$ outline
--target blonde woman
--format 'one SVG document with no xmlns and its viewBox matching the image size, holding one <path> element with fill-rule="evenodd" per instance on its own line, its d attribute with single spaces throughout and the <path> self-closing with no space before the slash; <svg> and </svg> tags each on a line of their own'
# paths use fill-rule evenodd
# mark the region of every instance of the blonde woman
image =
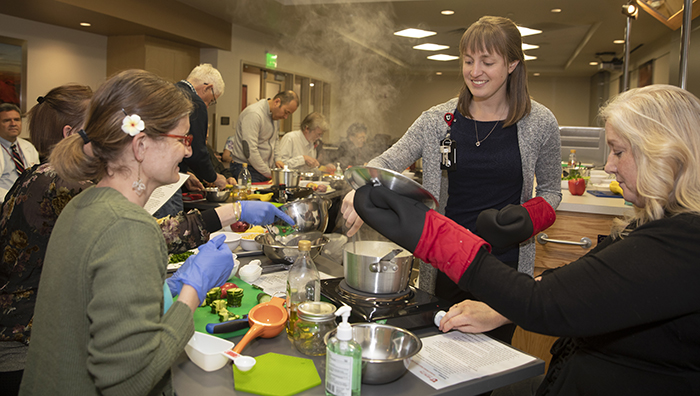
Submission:
<svg viewBox="0 0 700 396">
<path fill-rule="evenodd" d="M 369 225 L 449 275 L 459 286 L 470 290 L 486 304 L 469 319 L 458 309 L 451 309 L 440 323 L 442 331 L 476 329 L 483 330 L 511 321 L 529 331 L 561 337 L 552 349 L 553 357 L 548 371 L 538 390 L 537 395 L 700 395 L 700 296 L 697 286 L 700 281 L 700 160 L 700 100 L 685 90 L 668 85 L 653 85 L 622 93 L 602 110 L 610 153 L 604 170 L 615 175 L 623 190 L 624 199 L 634 204 L 634 215 L 614 227 L 612 234 L 586 255 L 568 265 L 545 272 L 539 281 L 518 273 L 495 258 L 488 243 L 445 217 L 382 187 L 363 187 L 356 192 L 355 209 Z"/>
</svg>

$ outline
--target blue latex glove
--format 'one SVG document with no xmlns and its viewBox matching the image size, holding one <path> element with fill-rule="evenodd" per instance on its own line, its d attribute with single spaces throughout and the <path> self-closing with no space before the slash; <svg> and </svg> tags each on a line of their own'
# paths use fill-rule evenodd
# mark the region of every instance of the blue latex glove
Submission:
<svg viewBox="0 0 700 396">
<path fill-rule="evenodd" d="M 294 226 L 295 224 L 294 220 L 289 216 L 270 203 L 258 201 L 241 201 L 241 213 L 240 220 L 255 225 L 266 225 L 274 223 L 276 217 L 281 219 L 290 225 Z"/>
<path fill-rule="evenodd" d="M 166 280 L 173 296 L 179 294 L 183 284 L 191 285 L 197 292 L 200 302 L 204 300 L 208 291 L 213 288 L 222 285 L 229 278 L 234 265 L 233 256 L 228 246 L 224 242 L 226 235 L 219 235 L 199 247 L 199 253 L 195 255 L 188 257 L 184 264 L 169 278 Z"/>
</svg>

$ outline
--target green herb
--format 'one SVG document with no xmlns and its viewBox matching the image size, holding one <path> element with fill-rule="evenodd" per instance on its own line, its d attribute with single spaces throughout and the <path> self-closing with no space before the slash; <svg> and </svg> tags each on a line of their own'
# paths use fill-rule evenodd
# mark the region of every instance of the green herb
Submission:
<svg viewBox="0 0 700 396">
<path fill-rule="evenodd" d="M 170 255 L 169 262 L 171 264 L 179 263 L 182 262 L 186 261 L 187 258 L 194 254 L 193 252 L 187 251 L 188 252 L 174 254 Z"/>
</svg>

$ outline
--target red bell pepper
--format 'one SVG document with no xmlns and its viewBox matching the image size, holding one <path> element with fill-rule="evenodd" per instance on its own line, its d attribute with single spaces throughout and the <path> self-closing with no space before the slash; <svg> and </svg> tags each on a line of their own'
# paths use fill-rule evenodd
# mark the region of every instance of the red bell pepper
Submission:
<svg viewBox="0 0 700 396">
<path fill-rule="evenodd" d="M 231 289 L 232 288 L 237 288 L 237 285 L 233 283 L 227 282 L 220 286 L 221 292 L 221 299 L 226 299 L 227 297 L 227 290 Z"/>
<path fill-rule="evenodd" d="M 583 195 L 585 191 L 586 184 L 585 179 L 581 178 L 577 178 L 579 179 L 572 179 L 568 180 L 568 184 L 570 193 L 573 195 Z"/>
</svg>

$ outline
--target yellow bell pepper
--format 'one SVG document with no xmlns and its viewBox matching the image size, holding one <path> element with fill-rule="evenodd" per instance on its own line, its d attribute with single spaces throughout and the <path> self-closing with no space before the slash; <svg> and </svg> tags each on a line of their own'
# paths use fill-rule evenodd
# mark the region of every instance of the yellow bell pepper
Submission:
<svg viewBox="0 0 700 396">
<path fill-rule="evenodd" d="M 609 186 L 610 191 L 614 193 L 615 194 L 621 195 L 623 194 L 623 190 L 622 189 L 617 181 L 612 181 Z"/>
<path fill-rule="evenodd" d="M 268 202 L 272 199 L 273 193 L 268 193 L 266 194 L 251 194 L 247 195 L 247 199 L 250 200 L 259 200 L 264 202 Z"/>
</svg>

